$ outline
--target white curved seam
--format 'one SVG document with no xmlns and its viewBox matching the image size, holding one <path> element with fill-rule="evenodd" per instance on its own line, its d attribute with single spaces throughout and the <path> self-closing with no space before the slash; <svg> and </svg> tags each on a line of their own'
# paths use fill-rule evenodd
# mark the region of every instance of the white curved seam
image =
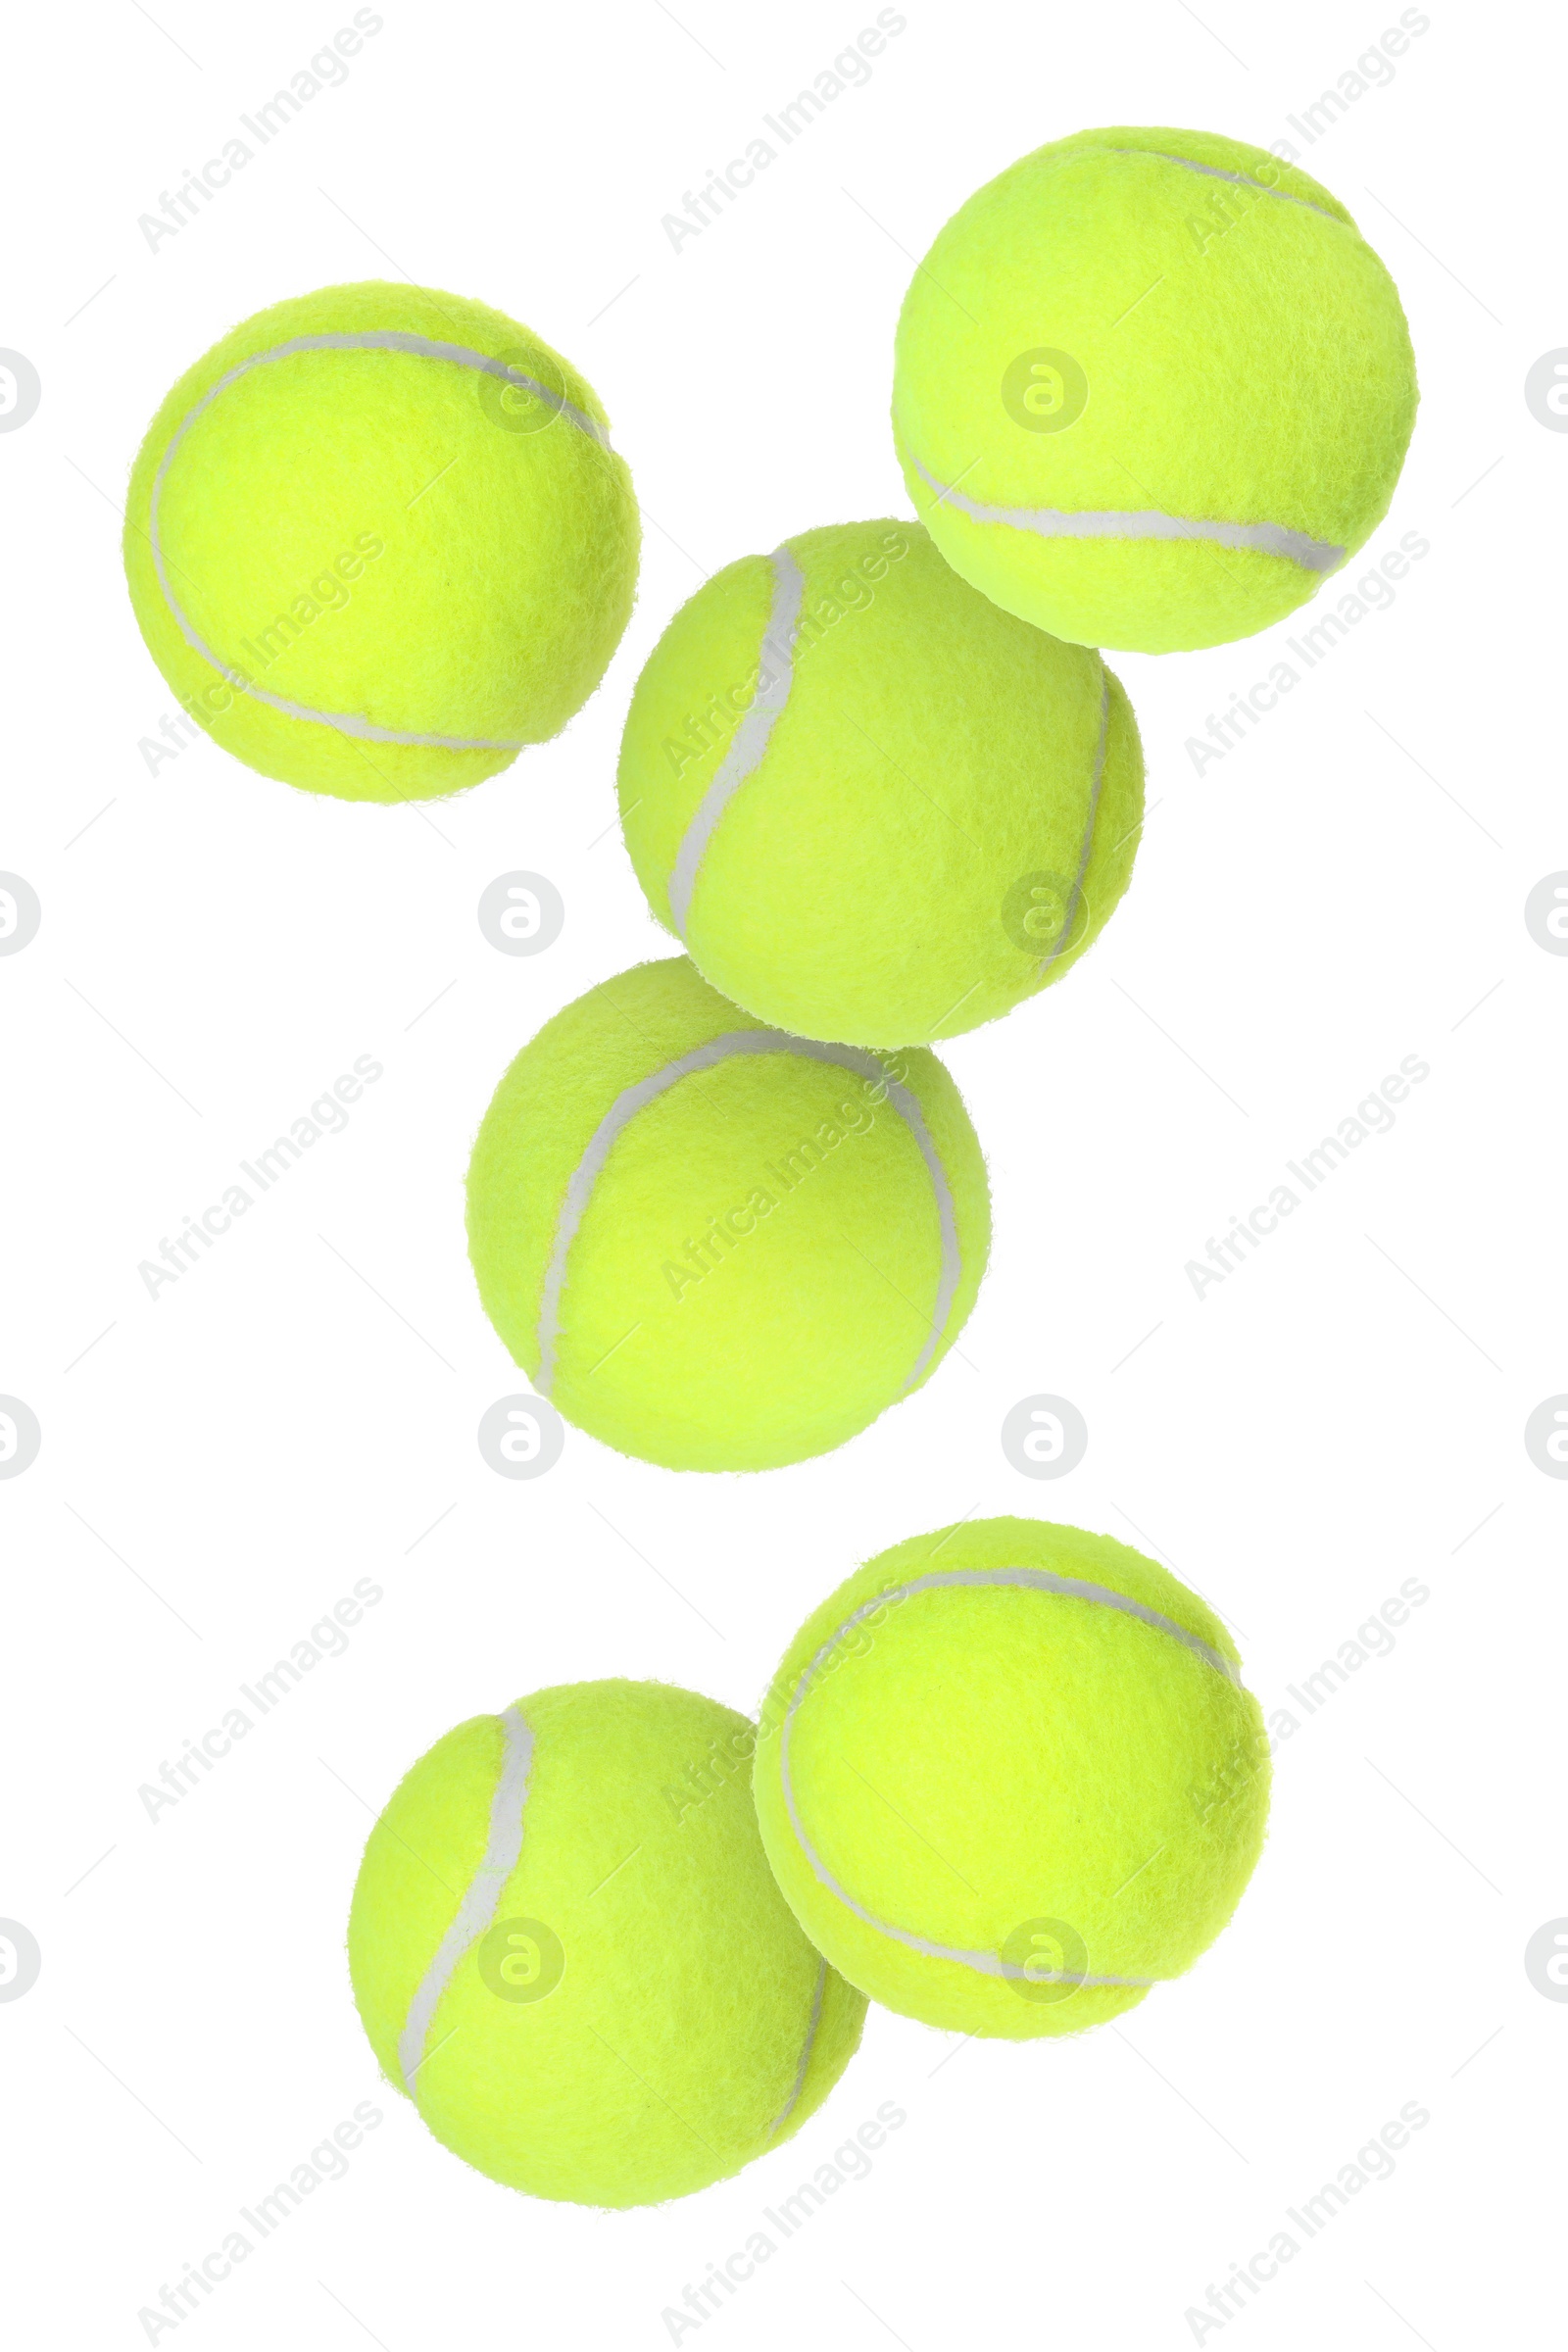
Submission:
<svg viewBox="0 0 1568 2352">
<path fill-rule="evenodd" d="M 540 1362 L 535 1387 L 547 1398 L 554 1385 L 562 1299 L 568 1256 L 597 1180 L 617 1138 L 639 1111 L 687 1076 L 713 1067 L 733 1054 L 796 1054 L 841 1066 L 886 1089 L 888 1098 L 910 1131 L 930 1174 L 938 1213 L 941 1262 L 930 1330 L 905 1385 L 906 1394 L 926 1373 L 946 1326 L 961 1274 L 955 1203 L 946 1172 L 916 1098 L 907 1088 L 888 1077 L 875 1056 L 858 1049 L 805 1039 L 775 1030 L 758 1029 L 720 1034 L 624 1089 L 599 1123 L 565 1187 L 542 1288 L 537 1330 Z"/>
<path fill-rule="evenodd" d="M 1102 694 L 1097 745 L 1094 759 L 1087 815 L 1078 865 L 1058 938 L 1051 953 L 1040 961 L 1039 971 L 1042 976 L 1064 951 L 1083 893 L 1083 887 L 1092 852 L 1108 741 L 1109 676 L 1101 659 Z"/>
<path fill-rule="evenodd" d="M 1260 195 L 1270 195 L 1298 205 L 1343 227 L 1350 225 L 1323 207 L 1287 189 L 1271 187 L 1248 173 L 1228 171 L 1216 166 L 1156 150 L 1110 148 L 1107 152 L 1126 157 L 1149 155 L 1201 175 L 1211 176 L 1252 189 Z"/>
<path fill-rule="evenodd" d="M 879 1081 L 886 1084 L 889 1098 L 910 1130 L 926 1163 L 938 1211 L 941 1249 L 941 1266 L 937 1295 L 926 1339 L 901 1393 L 907 1394 L 925 1377 L 933 1362 L 949 1319 L 961 1276 L 961 1257 L 957 1236 L 956 1205 L 943 1163 L 926 1124 L 920 1104 L 909 1090 L 885 1076 L 875 1064 Z"/>
<path fill-rule="evenodd" d="M 996 506 L 971 499 L 953 486 L 944 484 L 910 452 L 909 462 L 939 499 L 977 522 L 1004 524 L 1045 537 L 1079 539 L 1114 538 L 1159 541 L 1201 541 L 1241 552 L 1257 552 L 1292 562 L 1306 570 L 1323 575 L 1335 569 L 1345 561 L 1347 550 L 1289 527 L 1270 522 L 1248 523 L 1179 517 L 1156 511 L 1073 511 Z"/>
<path fill-rule="evenodd" d="M 731 799 L 761 763 L 772 731 L 787 703 L 793 683 L 794 647 L 804 595 L 804 574 L 787 543 L 769 558 L 773 578 L 769 616 L 760 652 L 759 687 L 681 840 L 668 884 L 668 898 L 675 930 L 684 943 L 692 895 L 710 838 Z"/>
<path fill-rule="evenodd" d="M 1116 1609 L 1174 1639 L 1241 1689 L 1240 1671 L 1223 1654 L 1170 1619 L 1114 1589 L 1040 1569 L 1018 1568 L 937 1571 L 874 1594 L 840 1625 L 803 1669 L 780 1727 L 779 1783 L 791 1825 L 805 1860 L 819 1884 L 866 1925 L 917 1954 L 953 1961 L 982 1974 L 1024 1983 L 1059 1982 L 1096 1987 L 1146 1986 L 1161 1980 L 1049 1970 L 1007 1962 L 998 1953 L 944 1945 L 884 1921 L 859 1903 L 840 1885 L 808 1839 L 797 1806 L 789 1770 L 789 1742 L 794 1719 L 817 1672 L 842 1641 L 866 1618 L 919 1592 L 957 1587 L 1012 1587 L 1038 1591 Z"/>
<path fill-rule="evenodd" d="M 155 568 L 166 606 L 188 646 L 234 689 L 291 718 L 324 725 L 360 740 L 415 747 L 456 750 L 521 750 L 525 739 L 470 739 L 378 727 L 356 714 L 321 711 L 270 693 L 224 662 L 199 636 L 174 594 L 164 560 L 159 527 L 159 509 L 165 481 L 174 455 L 188 431 L 219 395 L 256 367 L 318 350 L 390 350 L 467 367 L 499 377 L 534 394 L 608 450 L 610 444 L 604 428 L 562 396 L 500 361 L 460 346 L 395 330 L 301 336 L 244 359 L 212 385 L 171 435 L 155 476 L 149 506 L 148 535 Z"/>
<path fill-rule="evenodd" d="M 809 2020 L 793 2085 L 784 2106 L 768 2127 L 765 2136 L 771 2142 L 784 2128 L 797 2107 L 804 2088 L 821 2019 L 824 2001 L 827 1971 L 826 1960 L 819 1960 Z"/>
<path fill-rule="evenodd" d="M 515 1868 L 521 1852 L 524 1814 L 535 1738 L 515 1703 L 499 1716 L 504 1741 L 501 1765 L 492 1798 L 486 1848 L 455 1915 L 412 1999 L 398 2044 L 399 2065 L 410 2096 L 416 2096 L 415 2082 L 437 2007 L 466 1951 L 493 1925 L 506 1884 Z"/>
</svg>

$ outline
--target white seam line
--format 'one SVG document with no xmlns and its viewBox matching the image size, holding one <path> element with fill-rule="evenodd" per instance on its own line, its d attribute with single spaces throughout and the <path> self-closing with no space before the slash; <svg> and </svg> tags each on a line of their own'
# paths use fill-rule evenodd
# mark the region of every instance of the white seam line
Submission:
<svg viewBox="0 0 1568 2352">
<path fill-rule="evenodd" d="M 535 1385 L 537 1393 L 549 1398 L 554 1384 L 562 1298 L 568 1255 L 597 1180 L 617 1138 L 639 1111 L 687 1076 L 713 1067 L 733 1054 L 798 1054 L 843 1067 L 886 1089 L 888 1098 L 910 1130 L 930 1174 L 939 1219 L 942 1263 L 928 1334 L 901 1394 L 914 1387 L 927 1371 L 946 1329 L 961 1274 L 955 1203 L 946 1173 L 918 1101 L 909 1089 L 887 1076 L 876 1056 L 857 1049 L 808 1040 L 765 1028 L 720 1034 L 624 1089 L 599 1123 L 566 1185 L 542 1288 L 537 1329 L 540 1363 Z"/>
<path fill-rule="evenodd" d="M 760 651 L 759 686 L 726 753 L 683 834 L 666 891 L 676 933 L 686 943 L 691 902 L 703 860 L 717 825 L 734 795 L 760 768 L 773 729 L 788 702 L 794 679 L 794 646 L 804 595 L 805 579 L 787 542 L 768 559 L 775 577 L 770 612 Z M 1101 711 L 1086 823 L 1078 868 L 1056 944 L 1038 965 L 1042 974 L 1059 957 L 1069 937 L 1090 858 L 1107 746 L 1109 698 L 1108 675 L 1102 661 Z"/>
<path fill-rule="evenodd" d="M 1270 522 L 1247 523 L 1178 517 L 1158 511 L 1072 511 L 996 506 L 977 501 L 943 483 L 910 451 L 909 463 L 942 502 L 979 522 L 1004 524 L 1046 537 L 1080 539 L 1112 538 L 1163 541 L 1201 541 L 1243 552 L 1258 552 L 1295 563 L 1307 571 L 1326 574 L 1344 563 L 1348 551 L 1292 528 Z"/>
<path fill-rule="evenodd" d="M 1113 148 L 1104 151 L 1124 157 L 1147 155 L 1202 175 L 1212 176 L 1253 189 L 1259 194 L 1271 196 L 1297 204 L 1343 227 L 1351 226 L 1338 215 L 1287 189 L 1268 186 L 1248 173 L 1235 172 L 1158 150 Z"/>
<path fill-rule="evenodd" d="M 668 885 L 669 907 L 677 935 L 685 942 L 690 905 L 700 867 L 712 835 L 731 798 L 760 765 L 774 725 L 785 708 L 793 683 L 794 645 L 804 595 L 804 575 L 787 543 L 770 557 L 773 582 L 769 614 L 760 653 L 758 689 L 680 842 Z"/>
<path fill-rule="evenodd" d="M 459 751 L 517 751 L 525 748 L 523 739 L 470 739 L 383 728 L 354 714 L 320 711 L 269 693 L 219 658 L 195 631 L 174 594 L 165 566 L 159 529 L 159 509 L 165 481 L 175 452 L 194 423 L 219 395 L 254 368 L 309 352 L 323 350 L 390 350 L 463 366 L 499 377 L 534 394 L 608 450 L 610 446 L 605 429 L 563 397 L 502 362 L 460 346 L 395 330 L 303 336 L 245 358 L 213 384 L 176 427 L 166 448 L 154 479 L 149 508 L 148 536 L 155 568 L 166 606 L 188 646 L 235 690 L 288 717 L 327 726 L 362 741 Z"/>
<path fill-rule="evenodd" d="M 835 1879 L 807 1837 L 797 1806 L 789 1774 L 788 1751 L 792 1722 L 823 1661 L 863 1619 L 917 1592 L 945 1588 L 1008 1586 L 1041 1591 L 1089 1603 L 1113 1607 L 1175 1639 L 1241 1689 L 1240 1672 L 1223 1654 L 1172 1620 L 1114 1589 L 1038 1569 L 1018 1567 L 933 1572 L 872 1595 L 835 1630 L 802 1671 L 780 1728 L 779 1782 L 790 1822 L 803 1856 L 819 1884 L 864 1924 L 919 1955 L 952 1961 L 981 1974 L 1023 1983 L 1061 1982 L 1092 1987 L 1147 1986 L 1162 1980 L 1044 1970 L 1005 1961 L 999 1952 L 975 1951 L 940 1944 L 884 1921 L 858 1903 Z"/>
<path fill-rule="evenodd" d="M 765 2136 L 768 2142 L 773 2141 L 792 2116 L 803 2092 L 823 2011 L 827 1972 L 827 1961 L 819 1959 L 809 2020 L 793 2085 L 785 2105 L 769 2126 Z"/>
<path fill-rule="evenodd" d="M 534 1735 L 515 1703 L 499 1716 L 504 1740 L 502 1762 L 493 1793 L 485 1852 L 451 1923 L 414 1995 L 398 2043 L 398 2057 L 406 2090 L 417 2102 L 416 2078 L 437 2007 L 466 1951 L 493 1925 L 506 1885 L 521 1856 L 523 1818 L 534 1748 Z"/>
<path fill-rule="evenodd" d="M 1057 941 L 1050 954 L 1041 960 L 1039 970 L 1041 977 L 1062 954 L 1069 938 L 1073 921 L 1083 895 L 1083 888 L 1092 853 L 1101 792 L 1108 745 L 1109 675 L 1101 657 L 1102 692 L 1098 737 L 1091 781 L 1088 809 L 1079 861 Z"/>
</svg>

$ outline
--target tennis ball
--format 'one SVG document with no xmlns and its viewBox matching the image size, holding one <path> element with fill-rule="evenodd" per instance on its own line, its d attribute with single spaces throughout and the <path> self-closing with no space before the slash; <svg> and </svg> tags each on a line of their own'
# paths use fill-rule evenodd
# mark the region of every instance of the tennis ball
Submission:
<svg viewBox="0 0 1568 2352">
<path fill-rule="evenodd" d="M 858 2046 L 865 2004 L 813 1951 L 777 1891 L 760 1847 L 747 1781 L 754 1732 L 744 1718 L 699 1694 L 658 1684 L 608 1681 L 546 1690 L 448 1732 L 404 1778 L 370 1835 L 353 1894 L 348 1948 L 354 1994 L 366 2031 L 388 2081 L 411 2097 L 437 2139 L 493 2180 L 538 2196 L 615 2208 L 651 2203 L 705 2187 L 791 2135 L 824 2099 Z"/>
<path fill-rule="evenodd" d="M 680 959 L 642 965 L 599 986 L 556 1015 L 520 1053 L 501 1081 L 475 1142 L 467 1182 L 468 1244 L 483 1304 L 506 1347 L 566 1418 L 623 1452 L 675 1469 L 761 1470 L 836 1447 L 923 1382 L 951 1345 L 974 1301 L 989 1247 L 989 1201 L 981 1151 L 955 1086 L 937 1058 L 920 1049 L 883 1057 L 785 1035 L 739 1011 Z"/>
<path fill-rule="evenodd" d="M 504 769 L 523 746 L 554 736 L 598 685 L 630 613 L 640 531 L 627 466 L 611 451 L 603 410 L 584 379 L 527 328 L 475 302 L 420 288 L 373 282 L 326 288 L 274 306 L 237 326 L 177 381 L 153 420 L 132 472 L 123 542 L 132 604 L 148 648 L 187 713 L 253 768 L 308 791 L 386 803 L 448 795 Z"/>
<path fill-rule="evenodd" d="M 1299 169 L 1244 142 L 1191 130 L 1115 128 L 1084 132 L 1037 150 L 975 193 L 942 231 L 910 285 L 899 319 L 893 410 L 897 445 L 913 504 L 954 567 L 1004 608 L 1069 640 L 1152 652 L 1198 648 L 1248 635 L 1291 613 L 1360 546 L 1387 512 L 1412 429 L 1417 394 L 1408 331 L 1394 284 L 1342 204 Z"/>
<path fill-rule="evenodd" d="M 830 1963 L 878 2002 L 936 2027 L 1015 2039 L 1069 2033 L 1115 2016 L 1190 1966 L 1228 1922 L 1259 1855 L 1266 1815 L 1270 1766 L 1259 1707 L 1241 1683 L 1234 1645 L 1214 1613 L 1162 1567 L 1106 1537 L 1013 1517 L 962 1524 L 900 1544 L 854 1574 L 809 1618 L 787 1652 L 763 1709 L 753 1779 L 763 1842 L 791 1909 Z"/>
<path fill-rule="evenodd" d="M 703 974 L 758 1017 L 808 1036 L 870 1047 L 932 1041 L 991 1020 L 1060 976 L 1094 940 L 1128 883 L 1142 811 L 1143 766 L 1137 727 L 1123 691 L 1095 653 L 1059 642 L 1000 610 L 956 576 L 918 525 L 876 521 L 814 530 L 714 574 L 672 620 L 638 680 L 621 748 L 618 787 L 626 844 L 654 913 L 684 942 Z"/>
</svg>

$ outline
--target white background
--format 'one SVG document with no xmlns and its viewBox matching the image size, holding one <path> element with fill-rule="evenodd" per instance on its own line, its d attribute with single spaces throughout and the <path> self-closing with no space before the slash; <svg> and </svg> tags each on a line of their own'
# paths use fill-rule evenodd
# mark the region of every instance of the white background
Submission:
<svg viewBox="0 0 1568 2352">
<path fill-rule="evenodd" d="M 688 2344 L 1184 2346 L 1206 2294 L 1409 2101 L 1431 2116 L 1397 2160 L 1215 2335 L 1263 2346 L 1521 2343 L 1559 2220 L 1563 2008 L 1526 1979 L 1526 1940 L 1568 1908 L 1559 1802 L 1567 1492 L 1526 1457 L 1525 1416 L 1562 1389 L 1562 1009 L 1568 964 L 1531 940 L 1525 895 L 1568 860 L 1561 798 L 1561 486 L 1568 443 L 1528 412 L 1526 369 L 1568 339 L 1558 230 L 1560 35 L 1447 5 L 1311 148 L 1288 127 L 1398 19 L 1394 6 L 1166 0 L 1078 10 L 910 0 L 883 56 L 720 220 L 675 252 L 661 221 L 875 19 L 869 0 L 488 9 L 393 0 L 348 74 L 156 251 L 137 223 L 350 18 L 321 0 L 253 10 L 104 4 L 13 27 L 8 299 L 0 336 L 39 369 L 42 406 L 1 444 L 0 630 L 10 670 L 0 859 L 40 894 L 39 936 L 0 967 L 8 1144 L 0 1385 L 39 1416 L 38 1460 L 3 1484 L 5 1858 L 0 1910 L 37 1936 L 43 1973 L 0 2017 L 11 2331 L 18 2342 L 144 2343 L 138 2313 L 367 2098 L 385 2121 L 172 2336 L 194 2346 L 668 2343 L 666 2311 L 887 2100 L 907 2122 Z M 939 1377 L 841 1453 L 760 1479 L 677 1477 L 577 1438 L 537 1485 L 498 1479 L 474 1444 L 482 1408 L 522 1384 L 480 1312 L 463 1251 L 462 1177 L 472 1133 L 504 1062 L 558 1005 L 667 943 L 647 916 L 613 826 L 612 765 L 631 682 L 667 617 L 710 568 L 818 522 L 907 511 L 886 425 L 893 323 L 912 261 L 970 190 L 1032 146 L 1085 125 L 1149 122 L 1292 141 L 1389 262 L 1409 311 L 1424 397 L 1404 477 L 1366 563 L 1414 531 L 1431 552 L 1243 745 L 1198 773 L 1186 747 L 1299 625 L 1198 656 L 1115 660 L 1142 721 L 1152 809 L 1131 893 L 1092 956 L 1057 989 L 946 1051 L 990 1156 L 998 1245 L 976 1314 Z M 343 1922 L 363 1838 L 399 1775 L 444 1728 L 545 1683 L 614 1674 L 670 1679 L 751 1708 L 798 1620 L 863 1556 L 965 1513 L 1061 1516 L 1154 1550 L 1227 1613 L 1270 1718 L 1290 1709 L 1268 1850 L 1234 1925 L 1199 1968 L 1116 2026 L 1066 2043 L 964 2043 L 872 2010 L 860 2056 L 801 2136 L 727 2183 L 666 2209 L 612 2216 L 526 2201 L 464 2169 L 378 2078 L 348 1995 Z M 309 798 L 252 774 L 204 740 L 151 773 L 140 749 L 173 706 L 136 634 L 119 568 L 119 509 L 139 434 L 169 382 L 236 319 L 313 285 L 390 273 L 478 296 L 529 322 L 580 365 L 605 400 L 647 515 L 640 603 L 604 688 L 561 739 L 458 802 L 387 810 Z M 353 1115 L 176 1285 L 150 1299 L 136 1267 L 364 1053 L 385 1067 Z M 1199 1299 L 1183 1268 L 1410 1054 L 1431 1077 L 1242 1269 Z M 151 1822 L 137 1791 L 366 1575 L 384 1592 L 350 1640 L 182 1801 Z M 1005 1409 L 1041 1390 L 1081 1406 L 1089 1453 L 1059 1485 L 1024 1480 L 998 1443 Z M 566 928 L 536 959 L 499 956 L 476 927 L 480 890 L 514 866 L 555 880 Z M 1310 1717 L 1289 1697 L 1409 1577 L 1430 1590 L 1397 1638 Z"/>
</svg>

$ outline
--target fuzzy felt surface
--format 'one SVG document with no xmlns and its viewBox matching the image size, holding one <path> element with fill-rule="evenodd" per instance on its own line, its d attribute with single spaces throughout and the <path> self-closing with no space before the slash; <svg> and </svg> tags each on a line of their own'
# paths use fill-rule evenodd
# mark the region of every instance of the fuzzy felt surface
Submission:
<svg viewBox="0 0 1568 2352">
<path fill-rule="evenodd" d="M 741 1053 L 683 1078 L 636 1113 L 612 1146 L 567 1256 L 553 1399 L 567 1419 L 622 1451 L 677 1469 L 762 1469 L 800 1460 L 841 1445 L 904 1394 L 931 1331 L 943 1256 L 935 1187 L 910 1127 L 873 1081 L 804 1053 Z M 766 1027 L 729 1003 L 681 958 L 634 967 L 566 1006 L 521 1051 L 501 1081 L 475 1142 L 466 1185 L 469 1250 L 485 1310 L 516 1361 L 537 1378 L 542 1289 L 566 1188 L 598 1125 L 624 1090 L 712 1038 Z M 971 1309 L 990 1247 L 989 1199 L 981 1150 L 953 1081 L 933 1054 L 917 1048 L 888 1058 L 885 1074 L 916 1098 L 955 1200 L 961 1276 L 931 1363 L 939 1362 Z"/>
<path fill-rule="evenodd" d="M 372 282 L 327 288 L 272 307 L 235 327 L 179 379 L 159 408 L 134 466 L 126 512 L 124 554 L 132 604 L 149 650 L 181 703 L 224 747 L 263 772 L 310 791 L 382 803 L 449 794 L 508 766 L 516 752 L 385 744 L 283 713 L 233 686 L 186 641 L 155 569 L 151 536 L 153 488 L 166 449 L 207 395 L 214 395 L 174 447 L 159 497 L 158 534 L 171 590 L 201 642 L 222 663 L 287 703 L 404 733 L 507 743 L 538 743 L 557 733 L 598 685 L 631 612 L 639 547 L 639 521 L 626 465 L 560 411 L 466 365 L 392 349 L 311 350 L 253 368 L 216 389 L 245 359 L 307 335 L 401 331 L 504 360 L 604 424 L 604 411 L 582 377 L 527 328 L 483 305 L 439 291 Z"/>
<path fill-rule="evenodd" d="M 816 529 L 786 542 L 805 582 L 791 685 L 760 763 L 729 801 L 705 850 L 686 926 L 686 945 L 704 976 L 759 1017 L 802 1035 L 870 1047 L 933 1042 L 997 1017 L 1064 973 L 1100 933 L 1129 880 L 1143 808 L 1143 761 L 1135 721 L 1118 682 L 1109 678 L 1109 726 L 1097 797 L 1103 670 L 1098 655 L 1055 639 L 1004 612 L 957 577 L 920 526 L 880 520 Z M 773 575 L 767 560 L 750 556 L 713 576 L 673 618 L 638 680 L 623 739 L 617 782 L 627 848 L 656 916 L 674 931 L 668 884 L 683 838 L 727 755 L 757 683 Z"/>
<path fill-rule="evenodd" d="M 1189 1967 L 1228 1922 L 1260 1852 L 1266 1819 L 1270 1764 L 1256 1700 L 1171 1636 L 1105 1603 L 1012 1586 L 952 1586 L 895 1597 L 837 1643 L 833 1639 L 858 1607 L 919 1576 L 963 1569 L 1042 1568 L 1132 1597 L 1235 1662 L 1234 1644 L 1211 1611 L 1163 1568 L 1108 1538 L 1038 1521 L 1004 1518 L 956 1526 L 901 1544 L 861 1568 L 810 1616 L 788 1650 L 764 1706 L 753 1780 L 764 1845 L 787 1899 L 817 1947 L 872 1999 L 937 2027 L 1014 2039 L 1068 2033 L 1122 2012 L 1145 1996 L 1137 1985 L 1023 1984 L 906 1947 L 886 1927 L 956 1951 L 1030 1959 L 1082 1976 L 1167 1980 Z M 784 1802 L 781 1725 L 806 1671 L 831 1643 L 789 1726 L 788 1774 L 804 1835 L 839 1887 L 881 1925 L 867 1925 L 819 1881 Z"/>
<path fill-rule="evenodd" d="M 1302 172 L 1240 141 L 1182 130 L 1106 128 L 1042 147 L 979 190 L 945 226 L 906 294 L 898 328 L 893 410 L 896 441 L 912 501 L 950 562 L 982 592 L 1043 628 L 1088 644 L 1159 652 L 1205 646 L 1256 632 L 1307 601 L 1324 576 L 1279 555 L 1193 540 L 1071 539 L 968 516 L 934 492 L 918 467 L 986 507 L 1120 513 L 1153 511 L 1192 520 L 1279 524 L 1353 554 L 1387 512 L 1413 426 L 1417 390 L 1408 331 L 1393 281 L 1341 204 Z M 1060 429 L 1037 429 L 1017 416 L 1017 369 L 1032 354 L 1066 355 L 1082 372 L 1085 404 Z"/>
<path fill-rule="evenodd" d="M 545 1690 L 517 1703 L 535 1739 L 518 1860 L 498 1895 L 493 1930 L 516 1921 L 539 1922 L 557 1939 L 563 1964 L 555 1986 L 538 1999 L 512 1999 L 494 1989 L 482 1936 L 461 1957 L 431 2020 L 412 2095 L 436 2138 L 492 2179 L 538 2196 L 615 2208 L 657 2202 L 705 2186 L 789 2137 L 823 2101 L 858 2044 L 865 2000 L 820 1963 L 781 1898 L 763 1857 L 748 1788 L 752 1726 L 716 1701 L 665 1685 L 611 1681 Z M 384 2074 L 407 2093 L 398 2046 L 411 2004 L 484 1853 L 504 1740 L 498 1717 L 484 1715 L 446 1734 L 402 1781 L 369 1838 L 353 1896 L 348 1949 L 356 2003 Z"/>
</svg>

